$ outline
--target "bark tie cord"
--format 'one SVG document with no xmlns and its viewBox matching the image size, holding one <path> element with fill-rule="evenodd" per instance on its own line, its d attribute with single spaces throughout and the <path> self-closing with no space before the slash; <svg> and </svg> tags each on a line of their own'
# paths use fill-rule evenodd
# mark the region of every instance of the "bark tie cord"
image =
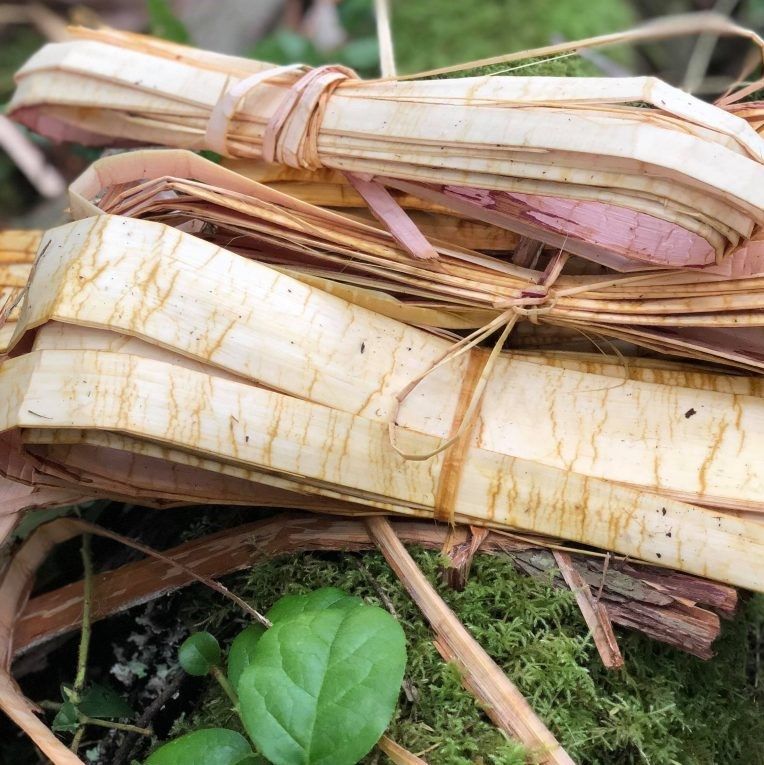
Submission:
<svg viewBox="0 0 764 765">
<path fill-rule="evenodd" d="M 303 71 L 286 92 L 268 121 L 263 135 L 262 156 L 265 161 L 285 164 L 295 168 L 314 170 L 322 167 L 317 146 L 319 129 L 327 101 L 332 92 L 343 82 L 350 79 L 359 79 L 354 70 L 338 65 L 326 65 L 304 71 L 306 65 L 294 64 L 267 69 L 250 76 L 225 89 L 211 111 L 205 134 L 205 138 L 208 148 L 226 156 L 234 156 L 228 146 L 231 123 L 242 102 L 254 89 L 270 80 L 283 75 Z"/>
<path fill-rule="evenodd" d="M 360 80 L 352 69 L 338 65 L 326 65 L 307 70 L 302 63 L 268 69 L 250 76 L 225 89 L 213 108 L 208 121 L 205 136 L 207 147 L 225 156 L 238 156 L 229 147 L 228 143 L 231 124 L 242 102 L 255 88 L 277 77 L 297 72 L 303 72 L 286 91 L 267 123 L 263 134 L 261 154 L 265 162 L 283 164 L 299 169 L 316 170 L 323 167 L 318 150 L 319 131 L 328 99 L 337 87 L 347 80 Z M 373 178 L 345 172 L 348 180 L 365 201 L 374 215 L 383 223 L 396 241 L 414 258 L 426 260 L 439 258 L 437 252 L 385 187 Z"/>
<path fill-rule="evenodd" d="M 552 311 L 558 298 L 552 287 L 570 255 L 561 250 L 550 262 L 541 279 L 538 287 L 523 297 L 506 302 L 506 310 L 486 325 L 456 343 L 426 370 L 415 378 L 396 395 L 388 427 L 389 440 L 393 449 L 406 460 L 424 461 L 448 449 L 441 466 L 435 492 L 434 518 L 454 523 L 454 509 L 466 453 L 470 445 L 470 435 L 476 422 L 483 395 L 495 363 L 512 330 L 521 318 L 538 324 L 538 318 Z M 434 449 L 424 453 L 413 453 L 402 450 L 395 442 L 395 430 L 401 405 L 420 382 L 436 370 L 467 352 L 469 356 L 453 420 L 449 437 Z M 485 349 L 474 347 L 500 328 L 502 332 L 490 352 Z"/>
<path fill-rule="evenodd" d="M 549 263 L 536 286 L 528 289 L 520 297 L 497 302 L 494 307 L 505 310 L 487 324 L 455 343 L 427 369 L 416 377 L 395 396 L 392 412 L 388 424 L 389 439 L 392 447 L 399 455 L 410 460 L 426 460 L 451 447 L 470 426 L 476 413 L 489 376 L 498 356 L 516 323 L 522 318 L 538 325 L 540 318 L 552 312 L 560 298 L 585 293 L 593 289 L 612 285 L 645 281 L 653 276 L 652 272 L 639 274 L 632 277 L 620 277 L 609 280 L 600 280 L 554 291 L 553 287 L 571 254 L 560 250 Z M 398 414 L 404 401 L 420 382 L 436 370 L 474 348 L 493 333 L 499 330 L 503 330 L 490 353 L 479 376 L 470 387 L 471 396 L 465 398 L 460 393 L 460 401 L 464 398 L 464 412 L 457 411 L 454 418 L 454 432 L 436 448 L 428 452 L 420 454 L 406 452 L 396 445 L 395 434 Z"/>
<path fill-rule="evenodd" d="M 447 449 L 439 473 L 435 495 L 434 516 L 436 520 L 446 521 L 453 524 L 455 517 L 455 504 L 464 463 L 470 440 L 468 436 L 477 419 L 473 415 L 472 422 L 466 425 L 467 431 L 463 433 L 464 437 L 457 437 L 451 448 Z M 476 348 L 470 352 L 451 427 L 451 436 L 460 432 L 470 402 L 474 395 L 476 386 L 485 368 L 490 356 L 486 349 Z"/>
</svg>

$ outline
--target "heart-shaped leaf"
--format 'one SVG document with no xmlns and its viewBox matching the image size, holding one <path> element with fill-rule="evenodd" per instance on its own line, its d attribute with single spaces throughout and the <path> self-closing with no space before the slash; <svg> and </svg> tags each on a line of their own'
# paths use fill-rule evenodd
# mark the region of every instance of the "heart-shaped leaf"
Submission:
<svg viewBox="0 0 764 765">
<path fill-rule="evenodd" d="M 248 741 L 238 733 L 226 729 L 217 728 L 198 730 L 171 741 L 153 752 L 145 762 L 145 765 L 255 765 L 258 761 Z"/>
<path fill-rule="evenodd" d="M 228 654 L 227 669 L 228 679 L 234 689 L 237 689 L 239 680 L 243 672 L 251 663 L 256 644 L 265 631 L 264 627 L 259 624 L 252 624 L 240 632 L 232 643 Z"/>
<path fill-rule="evenodd" d="M 388 725 L 394 710 L 406 662 L 405 638 L 401 627 L 386 611 L 373 606 L 357 605 L 351 608 L 332 608 L 304 613 L 275 623 L 257 642 L 252 662 L 242 675 L 238 687 L 242 717 L 247 731 L 263 755 L 275 765 L 352 765 L 360 760 L 376 743 Z"/>
<path fill-rule="evenodd" d="M 79 726 L 77 710 L 72 702 L 66 700 L 58 711 L 51 725 L 52 730 L 56 732 L 75 732 Z"/>
<path fill-rule="evenodd" d="M 80 712 L 88 717 L 112 719 L 133 717 L 136 713 L 119 694 L 111 688 L 93 683 L 83 696 L 79 708 Z"/>
<path fill-rule="evenodd" d="M 349 595 L 337 588 L 331 587 L 324 587 L 303 595 L 290 595 L 282 597 L 267 613 L 266 617 L 274 624 L 299 615 L 306 612 L 331 608 L 346 608 L 363 605 L 363 601 L 357 597 Z"/>
<path fill-rule="evenodd" d="M 199 632 L 191 635 L 181 646 L 179 650 L 179 661 L 184 670 L 190 675 L 199 676 L 207 675 L 214 666 L 221 666 L 221 652 L 219 644 L 216 638 L 208 632 Z"/>
</svg>

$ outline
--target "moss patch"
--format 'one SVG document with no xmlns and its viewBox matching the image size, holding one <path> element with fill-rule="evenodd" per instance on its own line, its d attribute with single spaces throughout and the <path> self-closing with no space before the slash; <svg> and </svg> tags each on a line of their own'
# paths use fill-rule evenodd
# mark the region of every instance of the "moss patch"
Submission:
<svg viewBox="0 0 764 765">
<path fill-rule="evenodd" d="M 394 5 L 392 21 L 397 63 L 401 72 L 415 72 L 551 44 L 555 34 L 570 40 L 626 29 L 636 22 L 630 4 L 622 0 L 508 0 L 484 0 L 478 3 L 467 3 L 462 0 L 428 0 L 428 2 L 401 2 Z M 552 74 L 557 72 L 539 71 L 533 68 L 519 73 L 538 74 Z"/>
<path fill-rule="evenodd" d="M 571 595 L 516 572 L 508 560 L 478 556 L 468 586 L 462 594 L 438 588 L 473 634 L 513 679 L 573 757 L 581 765 L 648 763 L 655 765 L 761 765 L 764 761 L 763 697 L 759 680 L 764 624 L 764 599 L 759 596 L 748 601 L 739 619 L 726 625 L 715 660 L 706 663 L 631 633 L 618 633 L 626 661 L 626 671 L 608 674 L 602 667 Z M 379 554 L 366 554 L 362 559 L 373 580 L 391 597 L 407 635 L 409 656 L 407 675 L 417 698 L 412 702 L 403 695 L 389 735 L 412 751 L 423 753 L 430 765 L 511 765 L 524 762 L 522 749 L 502 736 L 463 689 L 453 668 L 443 663 L 431 643 L 431 632 Z M 283 594 L 304 592 L 323 586 L 336 586 L 378 604 L 378 593 L 366 572 L 357 567 L 358 555 L 291 555 L 230 579 L 229 585 L 259 608 L 266 609 Z M 215 596 L 194 588 L 181 596 L 181 613 L 188 626 L 208 629 L 228 642 L 244 622 Z M 237 725 L 225 699 L 210 685 L 193 712 L 176 723 L 174 735 L 202 725 Z M 418 551 L 415 557 L 433 582 L 437 580 L 438 554 Z"/>
</svg>

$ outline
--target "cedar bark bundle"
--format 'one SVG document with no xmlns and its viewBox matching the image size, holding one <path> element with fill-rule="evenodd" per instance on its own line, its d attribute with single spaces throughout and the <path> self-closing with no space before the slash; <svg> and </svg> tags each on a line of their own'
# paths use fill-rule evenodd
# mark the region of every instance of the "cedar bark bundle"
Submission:
<svg viewBox="0 0 764 765">
<path fill-rule="evenodd" d="M 380 511 L 522 529 L 580 542 L 751 589 L 764 589 L 762 570 L 762 475 L 756 459 L 762 445 L 762 400 L 754 395 L 731 394 L 728 376 L 704 376 L 705 389 L 629 380 L 505 354 L 493 366 L 470 432 L 450 450 L 434 454 L 453 431 L 479 381 L 485 353 L 478 349 L 427 375 L 397 412 L 394 438 L 409 460 L 391 448 L 389 426 L 400 391 L 448 352 L 450 342 L 315 289 L 267 267 L 160 224 L 104 215 L 50 230 L 44 238 L 12 342 L 12 356 L 0 369 L 2 427 L 8 464 L 45 474 L 51 484 L 108 489 L 111 469 L 127 490 L 183 501 L 168 486 L 194 487 L 175 471 L 195 471 L 203 492 L 225 484 L 222 501 L 257 502 L 263 486 L 312 498 L 312 508 L 337 512 Z M 17 354 L 35 327 L 34 350 Z"/>
<path fill-rule="evenodd" d="M 387 232 L 347 216 L 335 214 L 239 176 L 193 154 L 180 151 L 145 151 L 109 157 L 95 162 L 70 188 L 71 211 L 75 218 L 104 212 L 163 221 L 254 259 L 273 265 L 304 281 L 360 305 L 410 323 L 452 329 L 476 328 L 485 325 L 511 306 L 544 309 L 528 312 L 533 320 L 571 329 L 580 329 L 630 341 L 651 349 L 730 364 L 749 370 L 764 371 L 764 277 L 731 279 L 688 271 L 650 271 L 630 274 L 560 275 L 551 290 L 542 286 L 545 273 L 439 240 L 431 241 L 440 258 L 435 262 L 413 259 Z"/>
<path fill-rule="evenodd" d="M 257 182 L 313 205 L 358 218 L 377 227 L 382 225 L 369 209 L 366 201 L 351 185 L 346 174 L 330 169 L 305 170 L 292 168 L 286 165 L 269 164 L 261 160 L 239 160 L 223 159 L 223 167 Z M 415 196 L 391 190 L 391 195 L 421 232 L 427 237 L 445 241 L 452 245 L 485 251 L 512 251 L 521 239 L 512 231 L 479 221 L 439 204 L 430 202 Z"/>
<path fill-rule="evenodd" d="M 721 614 L 734 610 L 734 585 L 764 591 L 764 477 L 757 459 L 764 442 L 764 406 L 759 379 L 701 372 L 683 364 L 635 361 L 627 367 L 582 355 L 472 351 L 411 324 L 450 329 L 481 327 L 511 309 L 564 329 L 586 329 L 647 347 L 760 371 L 764 365 L 761 301 L 764 284 L 764 141 L 745 120 L 650 79 L 471 78 L 466 80 L 361 82 L 342 67 L 280 68 L 115 32 L 79 30 L 80 40 L 45 47 L 22 69 L 12 107 L 15 118 L 57 140 L 160 143 L 276 162 L 293 185 L 306 169 L 322 169 L 323 187 L 308 189 L 321 204 L 342 208 L 366 201 L 391 231 L 300 202 L 180 152 L 139 153 L 98 162 L 71 189 L 74 217 L 97 216 L 45 233 L 30 276 L 28 241 L 0 250 L 0 352 L 9 351 L 0 371 L 0 541 L 24 508 L 103 496 L 161 506 L 200 502 L 269 505 L 372 518 L 268 520 L 258 532 L 302 549 L 330 537 L 363 547 L 376 540 L 397 570 L 406 565 L 405 549 L 380 513 L 437 519 L 532 532 L 537 541 L 512 539 L 481 529 L 460 552 L 511 550 L 516 564 L 531 574 L 554 572 L 574 590 L 604 661 L 619 664 L 610 619 L 708 658 Z M 464 679 L 507 731 L 543 749 L 544 762 L 571 760 L 503 674 L 481 665 L 481 650 L 458 623 L 435 633 L 445 659 L 472 658 Z M 41 530 L 11 563 L 0 588 L 0 656 L 7 665 L 30 566 L 52 543 L 76 532 L 76 522 L 64 521 L 60 532 Z M 0 703 L 56 762 L 79 762 L 39 722 L 5 670 L 0 671 Z M 50 602 L 77 594 L 71 587 L 31 605 L 15 636 L 30 644 L 77 622 Z M 477 252 L 521 250 L 531 239 L 561 250 L 543 271 Z M 222 562 L 198 544 L 191 554 L 219 574 L 250 562 L 252 555 L 233 531 Z M 557 540 L 573 540 L 679 571 L 623 562 L 614 566 L 558 549 Z M 402 579 L 432 622 L 451 614 L 415 585 L 416 566 Z M 570 252 L 625 274 L 559 273 Z M 444 530 L 401 520 L 397 528 L 428 545 Z M 171 572 L 144 566 L 161 580 L 151 587 L 137 577 L 131 597 L 151 597 Z M 412 230 L 401 203 L 434 241 Z M 739 110 L 755 127 L 755 112 Z"/>
<path fill-rule="evenodd" d="M 229 156 L 261 158 L 300 168 L 325 167 L 352 174 L 357 188 L 371 179 L 481 220 L 490 222 L 622 271 L 646 266 L 713 266 L 728 274 L 741 275 L 761 270 L 762 248 L 752 238 L 764 219 L 764 141 L 744 120 L 650 78 L 601 78 L 491 77 L 420 81 L 384 80 L 362 82 L 341 67 L 282 67 L 200 51 L 145 37 L 111 31 L 74 30 L 79 39 L 47 45 L 20 70 L 10 113 L 15 119 L 56 140 L 74 140 L 95 145 L 149 143 L 196 149 L 210 148 Z"/>
</svg>

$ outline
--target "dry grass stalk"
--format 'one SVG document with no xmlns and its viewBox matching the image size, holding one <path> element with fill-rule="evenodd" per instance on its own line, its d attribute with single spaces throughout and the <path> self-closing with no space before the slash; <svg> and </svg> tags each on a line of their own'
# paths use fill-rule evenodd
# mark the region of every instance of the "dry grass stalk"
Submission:
<svg viewBox="0 0 764 765">
<path fill-rule="evenodd" d="M 520 692 L 469 633 L 464 626 L 439 596 L 408 553 L 388 521 L 383 518 L 369 518 L 366 522 L 370 534 L 392 568 L 435 632 L 436 644 L 447 661 L 455 661 L 462 675 L 464 684 L 478 699 L 493 722 L 507 734 L 516 738 L 529 747 L 540 763 L 555 763 L 572 765 L 572 760 L 533 711 Z"/>
<path fill-rule="evenodd" d="M 624 663 L 613 629 L 612 623 L 603 604 L 599 601 L 599 596 L 595 597 L 588 584 L 574 568 L 570 555 L 564 552 L 555 550 L 553 554 L 563 576 L 574 595 L 584 618 L 592 634 L 592 638 L 604 665 L 609 669 L 620 669 Z"/>
<path fill-rule="evenodd" d="M 386 736 L 383 736 L 377 745 L 378 748 L 387 755 L 390 760 L 397 765 L 427 765 L 426 761 L 407 750 Z"/>
</svg>

